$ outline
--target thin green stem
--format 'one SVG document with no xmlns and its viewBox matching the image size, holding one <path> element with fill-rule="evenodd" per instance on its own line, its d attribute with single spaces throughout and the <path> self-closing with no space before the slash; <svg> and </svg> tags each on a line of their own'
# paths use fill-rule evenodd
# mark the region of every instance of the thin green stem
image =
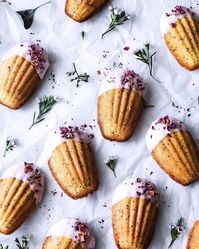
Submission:
<svg viewBox="0 0 199 249">
<path fill-rule="evenodd" d="M 39 8 L 52 2 L 50 1 L 48 2 L 47 2 L 43 4 L 42 4 L 34 9 L 35 12 L 38 8 Z"/>
</svg>

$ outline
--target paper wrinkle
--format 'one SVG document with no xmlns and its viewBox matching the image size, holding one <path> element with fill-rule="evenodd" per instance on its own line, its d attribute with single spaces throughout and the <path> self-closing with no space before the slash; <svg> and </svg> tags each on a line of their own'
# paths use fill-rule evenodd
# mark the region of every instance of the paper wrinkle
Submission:
<svg viewBox="0 0 199 249">
<path fill-rule="evenodd" d="M 0 59 L 8 48 L 18 42 L 41 40 L 40 44 L 49 55 L 50 67 L 41 84 L 24 107 L 14 112 L 0 105 L 0 139 L 4 142 L 7 136 L 11 136 L 19 141 L 19 145 L 10 153 L 5 158 L 1 157 L 1 163 L 0 174 L 8 165 L 10 166 L 21 161 L 33 162 L 36 166 L 42 154 L 47 135 L 66 121 L 68 125 L 95 124 L 93 132 L 95 136 L 92 143 L 100 178 L 99 190 L 87 198 L 80 200 L 73 200 L 64 194 L 51 175 L 46 161 L 42 166 L 46 181 L 46 190 L 41 205 L 13 235 L 7 236 L 0 236 L 0 243 L 14 247 L 14 239 L 28 233 L 33 234 L 30 244 L 30 248 L 39 249 L 49 229 L 58 221 L 68 216 L 87 221 L 97 241 L 96 249 L 115 249 L 111 224 L 111 202 L 115 187 L 124 180 L 130 177 L 138 177 L 147 179 L 156 185 L 161 195 L 161 203 L 160 214 L 154 237 L 149 249 L 166 249 L 170 241 L 170 230 L 169 225 L 174 224 L 181 216 L 185 218 L 186 231 L 175 241 L 174 248 L 179 249 L 186 248 L 187 235 L 195 220 L 199 218 L 197 193 L 199 192 L 199 181 L 187 187 L 183 187 L 172 180 L 156 165 L 145 145 L 145 135 L 153 120 L 166 115 L 170 115 L 183 121 L 195 138 L 199 138 L 199 107 L 198 103 L 199 89 L 199 71 L 189 72 L 180 67 L 168 50 L 160 33 L 160 15 L 177 4 L 189 7 L 198 1 L 180 0 L 167 1 L 151 0 L 134 0 L 130 5 L 128 0 L 123 1 L 115 0 L 113 4 L 125 10 L 133 16 L 133 23 L 128 22 L 114 30 L 101 39 L 101 35 L 107 28 L 109 24 L 110 13 L 107 6 L 98 14 L 86 22 L 79 24 L 64 15 L 64 0 L 52 0 L 52 5 L 46 6 L 36 12 L 32 29 L 24 30 L 21 18 L 10 9 L 13 5 L 17 10 L 27 8 L 25 1 L 12 0 L 11 6 L 0 2 L 0 21 L 1 25 L 0 34 L 1 41 L 0 48 Z M 146 83 L 147 99 L 147 104 L 156 106 L 144 110 L 133 136 L 126 143 L 109 142 L 102 138 L 97 123 L 97 98 L 104 75 L 105 67 L 113 67 L 114 62 L 120 62 L 140 75 Z M 46 119 L 29 130 L 28 129 L 32 121 L 34 111 L 38 109 L 38 104 L 35 99 L 44 95 L 55 95 L 63 99 L 46 115 Z M 162 82 L 162 85 L 150 78 L 147 66 L 137 60 L 133 54 L 137 44 L 143 44 L 146 40 L 152 44 L 151 51 L 158 51 L 154 58 L 154 76 Z M 74 61 L 80 73 L 86 72 L 91 76 L 88 83 L 82 83 L 78 89 L 65 73 L 71 70 Z M 116 179 L 104 162 L 107 156 L 118 155 L 119 159 L 116 168 Z M 55 75 L 56 84 L 50 80 L 52 70 Z M 28 4 L 30 8 L 35 6 L 35 1 L 30 0 Z M 81 39 L 81 30 L 85 30 L 85 40 Z M 191 110 L 191 116 L 188 117 L 187 107 Z M 0 155 L 3 155 L 3 144 L 0 148 Z M 110 51 L 103 59 L 104 51 Z M 129 46 L 129 51 L 123 50 L 125 46 Z M 173 102 L 180 108 L 173 108 Z M 101 74 L 96 74 L 99 69 Z M 104 223 L 100 223 L 103 218 Z"/>
</svg>

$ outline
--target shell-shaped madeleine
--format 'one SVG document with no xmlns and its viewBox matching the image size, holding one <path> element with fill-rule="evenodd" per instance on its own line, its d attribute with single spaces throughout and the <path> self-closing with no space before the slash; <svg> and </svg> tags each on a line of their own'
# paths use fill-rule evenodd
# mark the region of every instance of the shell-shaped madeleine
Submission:
<svg viewBox="0 0 199 249">
<path fill-rule="evenodd" d="M 95 161 L 93 153 L 90 144 L 82 141 L 78 141 L 73 139 L 69 139 L 56 147 L 51 156 L 48 164 L 52 174 L 58 183 L 65 193 L 69 195 L 71 198 L 76 199 L 84 197 L 98 189 L 98 175 Z"/>
<path fill-rule="evenodd" d="M 102 95 L 98 97 L 98 123 L 102 133 L 103 137 L 109 140 L 116 141 L 125 141 L 129 139 L 132 135 L 135 128 L 140 118 L 144 105 L 144 100 L 142 96 L 134 91 L 127 89 L 121 89 L 117 88 L 119 89 L 114 89 L 110 90 Z"/>
<path fill-rule="evenodd" d="M 66 218 L 62 220 L 61 220 L 54 225 L 49 231 L 45 240 L 43 244 L 42 249 L 73 249 L 71 248 L 78 249 L 94 249 L 95 247 L 95 239 L 93 235 L 91 234 L 87 225 L 88 224 L 82 223 L 79 219 L 71 218 Z"/>
<path fill-rule="evenodd" d="M 186 131 L 178 131 L 170 134 L 163 139 L 155 148 L 152 152 L 152 155 L 155 160 L 166 173 L 174 180 L 179 183 L 183 185 L 187 185 L 195 181 L 199 178 L 199 152 L 196 144 L 190 133 Z"/>
<path fill-rule="evenodd" d="M 149 201 L 143 199 L 137 198 L 126 198 L 121 201 L 115 204 L 112 208 L 112 217 L 113 231 L 116 244 L 118 248 L 123 249 L 147 249 L 152 239 L 154 232 L 155 226 L 157 222 L 158 214 L 158 207 Z"/>
<path fill-rule="evenodd" d="M 7 51 L 3 57 L 0 66 L 0 103 L 12 109 L 18 109 L 24 104 L 43 78 L 49 66 L 48 56 L 42 48 L 38 44 L 24 43 L 19 43 L 14 46 Z"/>
<path fill-rule="evenodd" d="M 199 249 L 199 221 L 196 221 L 189 235 L 186 249 Z"/>
<path fill-rule="evenodd" d="M 199 178 L 199 151 L 195 142 L 190 133 L 186 130 L 186 126 L 179 120 L 175 118 L 171 117 L 167 115 L 156 120 L 152 123 L 147 133 L 146 138 L 146 142 L 147 146 L 153 157 L 160 167 L 173 179 L 177 182 L 183 185 L 187 185 L 193 182 Z"/>
<path fill-rule="evenodd" d="M 137 124 L 140 118 L 144 105 L 143 90 L 144 92 L 144 84 L 141 78 L 134 71 L 126 70 L 122 69 L 114 72 L 107 76 L 101 86 L 100 93 L 98 97 L 98 105 L 97 109 L 98 123 L 103 137 L 109 140 L 114 141 L 122 142 L 128 140 L 132 135 Z"/>
<path fill-rule="evenodd" d="M 40 82 L 40 78 L 32 64 L 27 60 L 23 57 L 19 56 L 12 56 L 1 63 L 0 72 L 0 103 L 12 109 L 17 109 L 21 107 L 26 101 Z"/>
<path fill-rule="evenodd" d="M 99 10 L 108 0 L 66 0 L 65 11 L 65 13 L 73 19 L 79 22 L 82 22 L 86 20 Z"/>
<path fill-rule="evenodd" d="M 172 13 L 167 11 L 164 20 L 165 22 L 171 19 L 171 23 L 169 23 L 170 27 L 164 34 L 164 38 L 169 49 L 176 59 L 180 65 L 187 69 L 191 71 L 199 68 L 199 23 L 197 19 L 195 14 L 188 9 L 182 6 L 176 6 Z"/>
<path fill-rule="evenodd" d="M 113 230 L 115 242 L 118 248 L 123 249 L 147 249 L 152 239 L 155 227 L 157 222 L 159 209 L 159 195 L 157 191 L 156 186 L 152 183 L 145 179 L 137 178 L 133 178 L 124 181 L 117 187 L 113 196 L 112 207 L 112 220 Z"/>
<path fill-rule="evenodd" d="M 30 188 L 29 184 L 21 180 L 10 178 L 0 179 L 0 232 L 6 234 L 10 234 L 16 230 L 26 219 L 32 211 L 36 206 L 36 201 L 34 197 L 34 193 L 32 189 Z"/>
<path fill-rule="evenodd" d="M 16 230 L 26 219 L 33 210 L 40 202 L 43 194 L 44 188 L 44 176 L 41 171 L 37 168 L 31 163 L 20 163 L 16 165 L 9 168 L 5 171 L 1 177 L 0 182 L 0 232 L 6 234 L 10 234 Z"/>
</svg>

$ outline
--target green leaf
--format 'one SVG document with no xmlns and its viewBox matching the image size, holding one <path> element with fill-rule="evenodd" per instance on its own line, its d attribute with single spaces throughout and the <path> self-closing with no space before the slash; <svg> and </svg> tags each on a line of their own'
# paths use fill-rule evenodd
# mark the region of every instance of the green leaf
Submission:
<svg viewBox="0 0 199 249">
<path fill-rule="evenodd" d="M 179 236 L 181 233 L 182 232 L 178 229 L 182 226 L 183 226 L 183 218 L 181 217 L 177 222 L 177 223 L 176 225 L 171 227 L 170 236 L 171 234 L 171 241 L 168 247 L 168 248 L 172 248 L 171 247 L 175 241 Z"/>
<path fill-rule="evenodd" d="M 81 31 L 81 37 L 83 41 L 85 37 L 85 32 L 83 31 Z"/>
<path fill-rule="evenodd" d="M 50 3 L 50 1 L 48 2 L 43 4 L 33 9 L 28 9 L 20 11 L 17 11 L 17 15 L 18 13 L 21 17 L 23 21 L 25 29 L 29 29 L 31 27 L 34 20 L 34 15 L 36 10 L 41 7 L 45 5 Z"/>
</svg>

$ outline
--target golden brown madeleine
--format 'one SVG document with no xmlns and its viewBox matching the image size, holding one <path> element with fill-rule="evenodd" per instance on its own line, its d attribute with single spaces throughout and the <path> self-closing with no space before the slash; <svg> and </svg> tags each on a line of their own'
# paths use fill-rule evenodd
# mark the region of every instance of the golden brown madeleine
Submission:
<svg viewBox="0 0 199 249">
<path fill-rule="evenodd" d="M 6 234 L 10 234 L 13 232 L 23 223 L 33 210 L 40 202 L 43 194 L 44 188 L 44 176 L 39 169 L 34 167 L 32 163 L 20 163 L 16 165 L 7 169 L 1 177 L 0 180 L 0 232 Z"/>
<path fill-rule="evenodd" d="M 189 235 L 189 236 L 186 249 L 199 249 L 199 221 L 196 221 Z"/>
<path fill-rule="evenodd" d="M 17 109 L 21 107 L 27 100 L 32 93 L 39 84 L 43 78 L 49 66 L 48 57 L 44 50 L 37 44 L 22 43 L 16 45 L 9 50 L 5 55 L 2 60 L 0 64 L 0 103 L 12 109 Z"/>
<path fill-rule="evenodd" d="M 193 182 L 199 178 L 199 152 L 196 144 L 190 133 L 186 129 L 185 125 L 180 121 L 174 118 L 167 116 L 165 116 L 153 122 L 147 133 L 146 138 L 146 143 L 148 148 L 152 155 L 155 160 L 164 171 L 174 180 L 179 183 L 183 185 L 187 185 Z"/>
<path fill-rule="evenodd" d="M 100 91 L 98 98 L 97 110 L 98 122 L 103 137 L 109 140 L 114 141 L 122 142 L 127 140 L 131 137 L 138 122 L 140 118 L 144 105 L 144 85 L 143 80 L 133 71 L 128 70 L 121 69 L 123 70 L 117 70 L 107 76 L 101 86 Z"/>
<path fill-rule="evenodd" d="M 195 13 L 194 13 L 189 9 L 185 7 L 181 6 L 175 6 L 173 10 L 168 10 L 162 15 L 161 20 L 161 32 L 164 37 L 167 46 L 173 55 L 181 66 L 191 71 L 199 68 L 199 22 L 197 17 Z"/>
<path fill-rule="evenodd" d="M 108 0 L 66 0 L 65 11 L 66 14 L 73 19 L 78 22 L 82 22 L 88 19 L 100 9 Z"/>
<path fill-rule="evenodd" d="M 159 195 L 154 184 L 145 179 L 134 178 L 123 181 L 117 188 L 113 196 L 112 217 L 113 230 L 115 242 L 119 249 L 147 249 L 153 237 L 154 232 L 158 217 L 159 209 Z"/>
<path fill-rule="evenodd" d="M 89 141 L 89 135 L 83 132 L 80 128 L 76 127 L 61 127 L 59 131 L 53 133 L 53 138 L 51 142 L 56 141 L 54 146 L 53 144 L 52 154 L 48 162 L 50 170 L 52 174 L 64 192 L 74 199 L 82 198 L 92 193 L 97 190 L 99 184 L 98 181 L 98 174 L 94 157 Z"/>
<path fill-rule="evenodd" d="M 70 248 L 77 249 L 94 249 L 95 247 L 95 239 L 89 230 L 87 224 L 83 223 L 78 219 L 72 218 L 66 218 L 56 223 L 49 231 L 45 240 L 43 244 L 42 249 L 72 249 Z"/>
</svg>

